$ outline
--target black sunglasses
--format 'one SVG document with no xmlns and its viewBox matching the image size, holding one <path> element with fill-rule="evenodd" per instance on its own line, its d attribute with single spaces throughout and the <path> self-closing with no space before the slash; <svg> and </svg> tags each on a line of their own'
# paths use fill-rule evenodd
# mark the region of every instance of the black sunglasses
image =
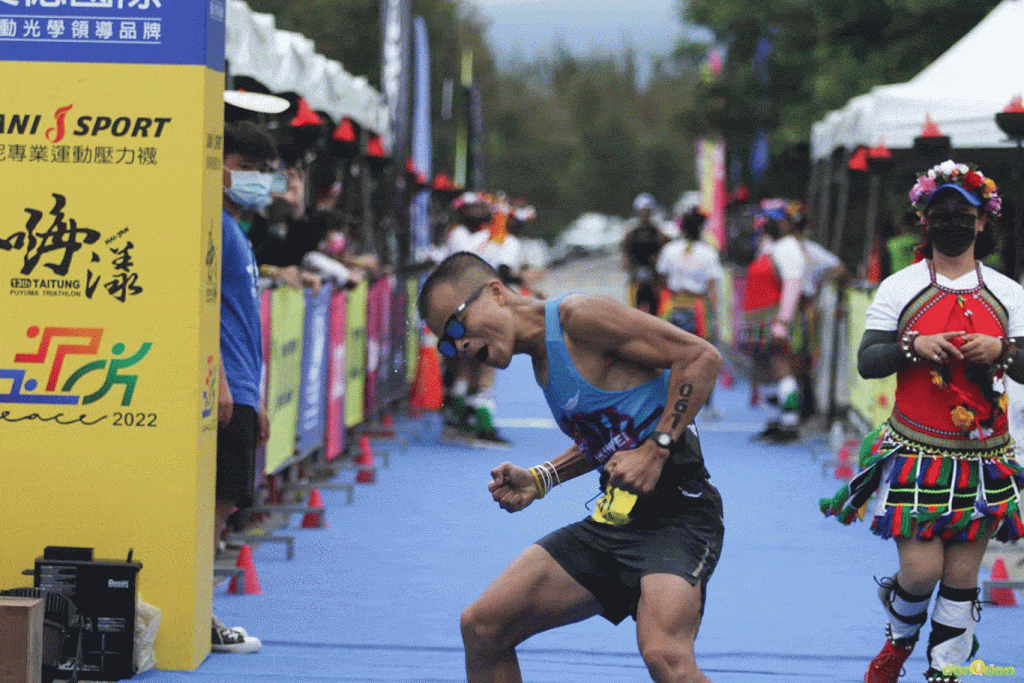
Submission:
<svg viewBox="0 0 1024 683">
<path fill-rule="evenodd" d="M 445 357 L 451 359 L 456 357 L 458 352 L 454 343 L 466 335 L 466 325 L 457 318 L 466 308 L 481 295 L 487 285 L 485 283 L 472 293 L 455 311 L 447 320 L 444 326 L 442 335 L 437 345 L 439 352 Z"/>
</svg>

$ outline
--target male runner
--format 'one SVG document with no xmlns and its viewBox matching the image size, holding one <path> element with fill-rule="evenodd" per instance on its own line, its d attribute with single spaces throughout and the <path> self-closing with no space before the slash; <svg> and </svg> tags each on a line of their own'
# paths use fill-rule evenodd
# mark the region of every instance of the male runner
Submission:
<svg viewBox="0 0 1024 683">
<path fill-rule="evenodd" d="M 489 490 L 502 508 L 513 513 L 544 497 L 555 485 L 599 468 L 603 493 L 592 516 L 557 530 L 526 549 L 462 615 L 461 622 L 469 683 L 522 681 L 514 648 L 533 634 L 600 614 L 617 625 L 629 614 L 636 619 L 639 649 L 654 681 L 708 683 L 695 661 L 694 642 L 702 616 L 706 584 L 720 555 L 723 532 L 721 499 L 705 469 L 693 418 L 709 395 L 721 366 L 721 357 L 711 344 L 666 322 L 603 296 L 574 294 L 548 301 L 524 297 L 503 285 L 496 271 L 473 253 L 456 253 L 441 263 L 424 283 L 419 302 L 420 314 L 439 338 L 439 351 L 471 357 L 495 367 L 508 367 L 514 353 L 529 354 L 535 375 L 562 430 L 576 441 L 566 452 L 528 470 L 506 462 L 493 470 Z"/>
</svg>

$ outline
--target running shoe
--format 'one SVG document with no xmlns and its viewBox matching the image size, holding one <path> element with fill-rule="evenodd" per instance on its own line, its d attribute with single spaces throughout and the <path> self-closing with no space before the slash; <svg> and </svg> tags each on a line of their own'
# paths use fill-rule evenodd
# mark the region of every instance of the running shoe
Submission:
<svg viewBox="0 0 1024 683">
<path fill-rule="evenodd" d="M 907 646 L 897 645 L 887 639 L 883 648 L 870 664 L 864 676 L 864 683 L 897 683 L 898 679 L 902 674 L 903 665 L 913 650 L 913 642 Z"/>
</svg>

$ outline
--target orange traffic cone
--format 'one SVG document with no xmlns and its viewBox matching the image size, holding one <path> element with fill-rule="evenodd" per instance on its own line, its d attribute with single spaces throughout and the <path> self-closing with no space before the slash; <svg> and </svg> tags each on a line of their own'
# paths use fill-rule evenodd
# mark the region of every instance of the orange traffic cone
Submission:
<svg viewBox="0 0 1024 683">
<path fill-rule="evenodd" d="M 848 480 L 853 478 L 854 474 L 854 470 L 850 453 L 850 442 L 846 442 L 839 450 L 837 457 L 837 462 L 833 472 L 834 478 L 842 480 Z"/>
<path fill-rule="evenodd" d="M 258 595 L 262 593 L 250 546 L 246 544 L 241 547 L 236 563 L 236 567 L 243 569 L 244 588 L 243 593 L 247 595 Z M 232 594 L 238 594 L 237 577 L 232 577 L 227 591 Z"/>
<path fill-rule="evenodd" d="M 1005 587 L 991 588 L 991 604 L 998 606 L 1016 606 L 1017 604 L 1015 593 L 1012 588 Z M 991 580 L 1008 580 L 1009 578 L 1004 559 L 1001 556 L 994 561 L 991 574 Z"/>
<path fill-rule="evenodd" d="M 410 407 L 415 410 L 424 410 L 435 411 L 441 409 L 443 401 L 443 390 L 439 359 L 437 349 L 432 346 L 425 345 L 420 347 L 418 367 L 410 398 Z"/>
<path fill-rule="evenodd" d="M 364 434 L 360 436 L 359 445 L 360 452 L 355 459 L 355 464 L 360 467 L 355 480 L 359 483 L 373 483 L 375 480 L 375 465 L 370 440 L 368 435 Z"/>
<path fill-rule="evenodd" d="M 302 528 L 327 528 L 328 526 L 324 509 L 322 498 L 318 488 L 314 487 L 311 492 L 308 500 L 307 507 L 319 510 L 319 512 L 307 512 L 304 516 L 301 525 Z"/>
</svg>

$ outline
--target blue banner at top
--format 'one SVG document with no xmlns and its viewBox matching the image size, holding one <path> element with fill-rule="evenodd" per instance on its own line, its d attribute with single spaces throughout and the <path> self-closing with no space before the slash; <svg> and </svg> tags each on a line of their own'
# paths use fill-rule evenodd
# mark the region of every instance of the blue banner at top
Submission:
<svg viewBox="0 0 1024 683">
<path fill-rule="evenodd" d="M 0 61 L 117 63 L 122 64 L 177 64 L 202 65 L 224 72 L 225 0 L 0 0 Z"/>
</svg>

